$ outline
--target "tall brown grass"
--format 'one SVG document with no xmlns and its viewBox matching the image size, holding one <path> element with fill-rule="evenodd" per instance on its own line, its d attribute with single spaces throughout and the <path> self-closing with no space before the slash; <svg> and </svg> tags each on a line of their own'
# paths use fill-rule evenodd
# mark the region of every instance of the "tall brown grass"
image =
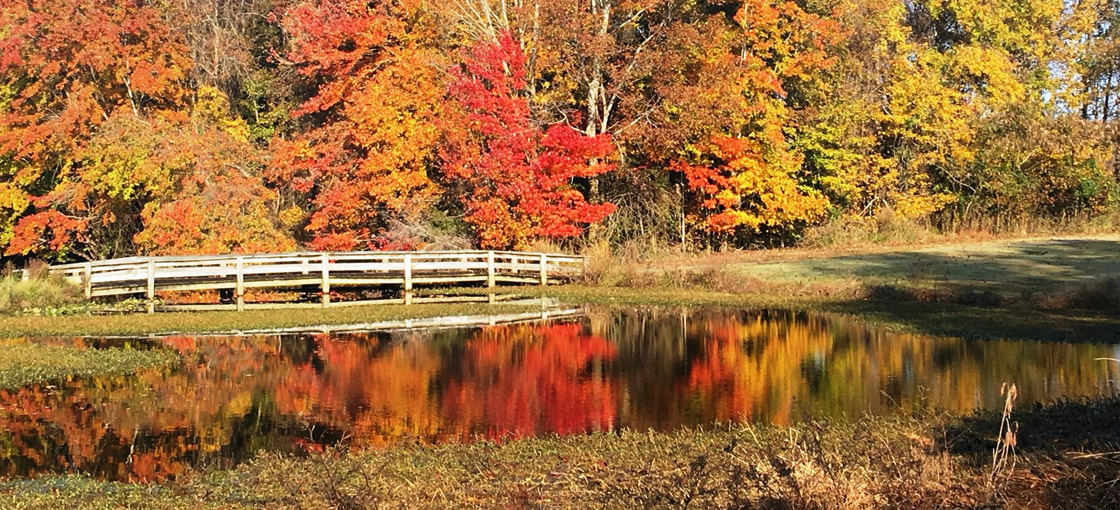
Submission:
<svg viewBox="0 0 1120 510">
<path fill-rule="evenodd" d="M 66 282 L 59 277 L 49 275 L 46 270 L 46 264 L 34 262 L 28 265 L 28 278 L 24 279 L 20 272 L 8 270 L 0 278 L 0 314 L 13 314 L 25 311 L 39 310 L 77 304 L 84 301 L 82 290 L 78 287 Z"/>
<path fill-rule="evenodd" d="M 1109 233 L 1120 231 L 1120 212 L 1098 215 L 1073 215 L 1059 218 L 986 216 L 974 215 L 967 218 L 952 217 L 912 219 L 899 218 L 887 209 L 875 216 L 864 218 L 840 218 L 807 229 L 797 246 L 805 248 L 859 247 L 864 246 L 925 244 L 956 239 L 991 239 L 1003 237 Z"/>
</svg>

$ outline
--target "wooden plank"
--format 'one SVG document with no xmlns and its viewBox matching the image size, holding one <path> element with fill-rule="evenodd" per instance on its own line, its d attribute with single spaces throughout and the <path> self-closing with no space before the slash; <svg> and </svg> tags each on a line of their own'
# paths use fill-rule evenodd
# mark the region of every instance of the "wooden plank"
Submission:
<svg viewBox="0 0 1120 510">
<path fill-rule="evenodd" d="M 466 302 L 487 302 L 487 296 L 429 296 L 427 297 L 415 297 L 413 301 L 415 303 L 443 303 Z"/>
<path fill-rule="evenodd" d="M 492 288 L 495 286 L 495 269 L 496 271 L 494 252 L 490 251 L 487 256 L 487 287 Z"/>
<path fill-rule="evenodd" d="M 395 277 L 347 277 L 331 276 L 331 286 L 338 286 L 342 285 L 353 286 L 378 286 L 389 285 L 402 286 L 404 282 L 403 276 Z"/>
<path fill-rule="evenodd" d="M 168 311 L 172 312 L 179 311 L 227 311 L 236 310 L 236 305 L 232 304 L 164 304 L 157 307 L 157 311 Z"/>
<path fill-rule="evenodd" d="M 86 263 L 84 267 L 83 284 L 84 290 L 84 294 L 87 300 L 92 298 L 92 266 L 90 263 Z"/>
<path fill-rule="evenodd" d="M 475 282 L 486 282 L 488 277 L 480 275 L 481 276 L 460 276 L 438 277 L 420 277 L 422 278 L 412 277 L 413 284 L 449 283 L 462 282 L 460 283 Z"/>
</svg>

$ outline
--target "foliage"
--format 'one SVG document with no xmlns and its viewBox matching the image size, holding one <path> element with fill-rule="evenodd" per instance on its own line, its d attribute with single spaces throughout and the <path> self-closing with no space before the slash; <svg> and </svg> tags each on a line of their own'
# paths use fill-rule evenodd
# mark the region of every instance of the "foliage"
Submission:
<svg viewBox="0 0 1120 510">
<path fill-rule="evenodd" d="M 611 152 L 609 135 L 587 137 L 560 123 L 553 124 L 542 132 L 532 124 L 526 92 L 524 53 L 508 32 L 502 32 L 496 42 L 481 41 L 465 58 L 461 68 L 453 68 L 450 94 L 463 111 L 463 118 L 455 120 L 470 127 L 467 132 L 454 136 L 445 154 L 444 172 L 459 189 L 466 221 L 474 231 L 483 248 L 523 248 L 535 238 L 558 238 L 579 236 L 584 226 L 597 222 L 613 210 L 613 204 L 591 204 L 586 201 L 583 193 L 569 184 L 575 179 L 592 177 L 611 170 L 611 165 L 603 161 Z"/>
<path fill-rule="evenodd" d="M 435 224 L 452 225 L 483 247 L 525 247 L 544 240 L 575 248 L 600 243 L 679 243 L 683 248 L 770 245 L 800 240 L 807 229 L 833 220 L 852 226 L 887 217 L 951 227 L 987 217 L 996 223 L 1114 214 L 1120 206 L 1117 170 L 1116 4 L 1110 0 L 1064 3 L 1059 0 L 807 0 L 664 1 L 350 0 L 192 0 L 170 4 L 116 0 L 0 0 L 0 248 L 12 259 L 88 260 L 136 254 L 271 251 L 305 247 L 331 250 L 421 248 L 448 244 Z"/>
<path fill-rule="evenodd" d="M 441 187 L 428 176 L 440 134 L 436 121 L 442 113 L 442 58 L 433 46 L 438 42 L 434 24 L 421 1 L 373 2 L 345 0 L 294 3 L 287 11 L 283 23 L 292 45 L 288 56 L 300 73 L 317 83 L 317 92 L 297 109 L 296 114 L 326 119 L 293 139 L 277 139 L 273 148 L 277 154 L 268 179 L 295 197 L 292 205 L 308 216 L 305 228 L 313 236 L 310 245 L 318 249 L 348 250 L 377 248 L 379 232 L 393 219 L 415 219 L 429 208 Z"/>
<path fill-rule="evenodd" d="M 86 202 L 84 195 L 96 183 L 82 182 L 75 175 L 81 172 L 81 153 L 103 125 L 123 116 L 156 112 L 175 117 L 190 93 L 184 77 L 191 63 L 182 53 L 183 48 L 175 34 L 165 24 L 158 9 L 146 3 L 128 1 L 100 2 L 88 1 L 44 0 L 33 2 L 6 1 L 0 5 L 0 18 L 6 28 L 0 35 L 0 73 L 6 104 L 0 122 L 0 156 L 6 205 L 13 214 L 25 213 L 12 231 L 0 232 L 0 239 L 12 243 L 7 253 L 65 254 L 75 252 L 84 257 L 105 257 L 99 246 L 84 250 L 80 245 L 97 245 L 97 241 L 86 239 L 87 229 L 95 229 L 113 216 L 112 208 Z M 106 180 L 100 182 L 126 201 L 132 188 L 119 181 Z"/>
</svg>

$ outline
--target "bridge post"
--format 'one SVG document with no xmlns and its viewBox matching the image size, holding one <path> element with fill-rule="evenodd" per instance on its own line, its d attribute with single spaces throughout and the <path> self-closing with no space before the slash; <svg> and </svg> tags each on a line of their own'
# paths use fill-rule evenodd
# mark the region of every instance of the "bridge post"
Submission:
<svg viewBox="0 0 1120 510">
<path fill-rule="evenodd" d="M 244 282 L 244 261 L 243 257 L 237 257 L 236 262 L 236 311 L 244 311 L 244 295 L 245 291 Z"/>
<path fill-rule="evenodd" d="M 412 292 L 413 286 L 412 277 L 411 254 L 407 252 L 404 256 L 404 287 L 403 296 L 404 304 L 408 305 L 412 304 Z"/>
<path fill-rule="evenodd" d="M 321 303 L 324 308 L 329 307 L 330 300 L 329 259 L 328 254 L 323 253 L 321 257 L 321 262 L 322 266 L 321 273 L 321 288 L 322 290 Z"/>
<path fill-rule="evenodd" d="M 83 268 L 84 275 L 83 276 L 84 293 L 87 300 L 90 300 L 92 297 L 92 265 L 90 262 L 86 262 Z"/>
<path fill-rule="evenodd" d="M 496 284 L 495 271 L 495 255 L 493 251 L 487 251 L 487 288 L 494 288 Z M 495 301 L 495 297 L 493 292 L 488 292 L 488 303 L 493 304 Z"/>
<path fill-rule="evenodd" d="M 155 285 L 155 260 L 149 260 L 147 266 L 147 289 L 146 293 L 147 303 L 147 313 L 154 313 Z"/>
<path fill-rule="evenodd" d="M 487 254 L 487 287 L 491 288 L 495 287 L 496 282 L 495 273 L 495 255 L 493 251 L 489 251 Z"/>
<path fill-rule="evenodd" d="M 541 252 L 540 257 L 540 267 L 539 271 L 540 275 L 540 285 L 545 286 L 547 285 L 547 271 L 546 267 L 547 261 L 547 255 Z"/>
</svg>

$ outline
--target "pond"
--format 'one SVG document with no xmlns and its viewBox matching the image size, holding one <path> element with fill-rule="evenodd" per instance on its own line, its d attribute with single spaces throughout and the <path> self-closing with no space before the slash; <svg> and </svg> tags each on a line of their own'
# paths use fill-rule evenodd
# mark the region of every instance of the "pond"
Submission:
<svg viewBox="0 0 1120 510">
<path fill-rule="evenodd" d="M 134 348 L 170 348 L 180 353 L 182 365 L 123 376 L 81 378 L 0 392 L 0 475 L 21 476 L 52 472 L 79 472 L 110 480 L 168 480 L 190 469 L 229 468 L 262 451 L 303 453 L 342 443 L 353 448 L 380 447 L 400 441 L 440 442 L 637 429 L 663 430 L 732 421 L 784 424 L 815 418 L 846 419 L 862 415 L 907 412 L 920 405 L 960 412 L 1001 407 L 1000 386 L 1005 381 L 1019 384 L 1021 406 L 1065 397 L 1112 395 L 1117 367 L 1094 358 L 1119 357 L 1114 345 L 964 340 L 885 332 L 848 319 L 804 313 L 713 310 L 591 310 L 579 317 L 489 327 L 354 333 L 227 336 L 174 336 L 138 339 L 45 339 L 37 341 L 95 349 L 126 344 Z"/>
</svg>

